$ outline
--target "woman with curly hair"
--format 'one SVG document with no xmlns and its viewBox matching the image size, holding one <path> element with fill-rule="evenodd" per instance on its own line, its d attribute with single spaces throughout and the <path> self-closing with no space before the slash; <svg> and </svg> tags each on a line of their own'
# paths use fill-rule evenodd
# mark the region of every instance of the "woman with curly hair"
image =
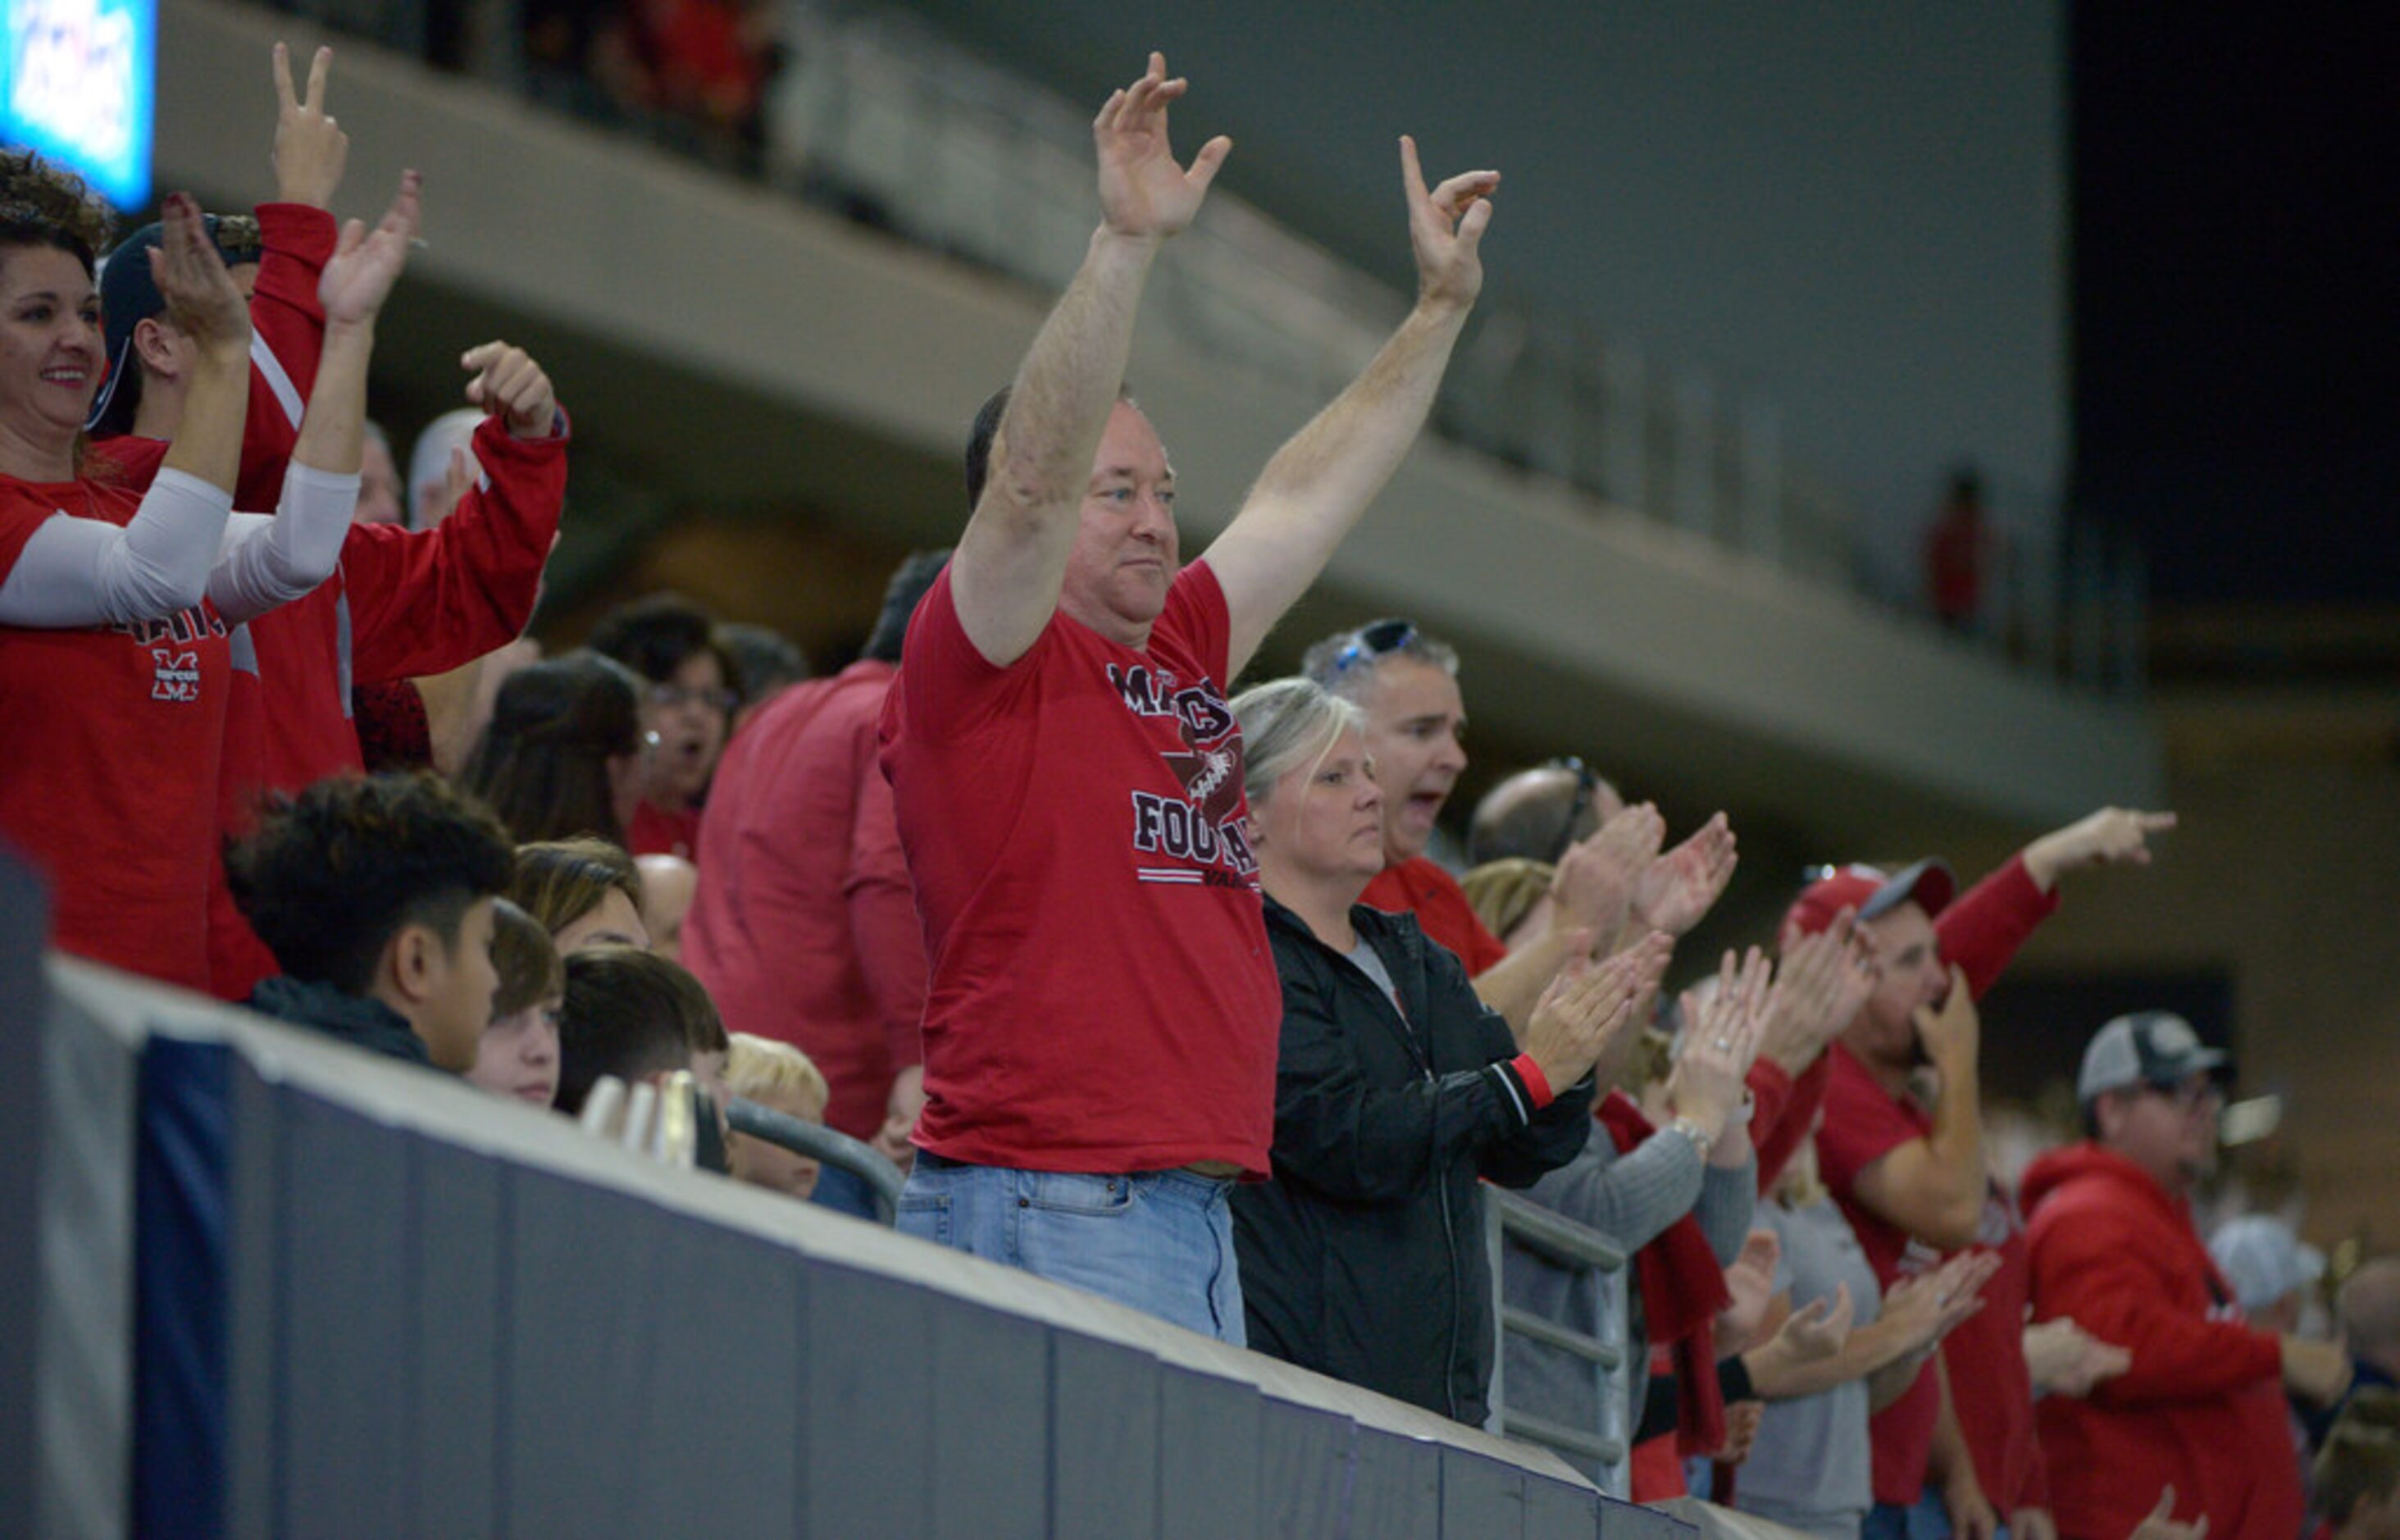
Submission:
<svg viewBox="0 0 2400 1540">
<path fill-rule="evenodd" d="M 160 244 L 147 258 L 171 320 L 193 348 L 190 393 L 164 462 L 144 491 L 85 468 L 82 431 L 103 371 L 93 257 L 106 223 L 84 184 L 26 152 L 0 154 L 0 833 L 29 852 L 54 885 L 57 943 L 69 951 L 194 988 L 207 987 L 206 914 L 225 708 L 239 622 L 306 593 L 331 571 L 356 497 L 366 372 L 375 319 L 402 265 L 416 221 L 414 173 L 373 236 L 354 221 L 324 271 L 320 291 L 328 318 L 318 382 L 293 452 L 279 516 L 230 515 L 248 391 L 250 317 L 188 195 L 167 199 Z"/>
</svg>

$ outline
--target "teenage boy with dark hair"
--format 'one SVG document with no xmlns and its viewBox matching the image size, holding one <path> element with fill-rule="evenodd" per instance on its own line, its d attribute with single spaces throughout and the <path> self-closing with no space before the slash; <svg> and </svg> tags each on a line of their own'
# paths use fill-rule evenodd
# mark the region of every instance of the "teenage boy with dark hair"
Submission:
<svg viewBox="0 0 2400 1540">
<path fill-rule="evenodd" d="M 254 988 L 248 1003 L 268 1015 L 308 1026 L 369 1051 L 461 1073 L 472 1065 L 498 981 L 490 954 L 495 904 L 512 874 L 512 844 L 490 811 L 431 774 L 329 779 L 269 806 L 252 835 L 227 852 L 229 886 L 244 915 L 284 971 Z"/>
</svg>

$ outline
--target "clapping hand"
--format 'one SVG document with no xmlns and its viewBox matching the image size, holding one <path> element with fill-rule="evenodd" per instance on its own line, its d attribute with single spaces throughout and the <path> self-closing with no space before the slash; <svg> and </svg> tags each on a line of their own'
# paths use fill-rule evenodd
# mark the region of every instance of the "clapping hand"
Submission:
<svg viewBox="0 0 2400 1540">
<path fill-rule="evenodd" d="M 1655 859 L 1637 883 L 1631 907 L 1639 921 L 1676 936 L 1686 934 L 1710 910 L 1728 882 L 1737 864 L 1736 841 L 1725 813 L 1720 811 L 1686 840 Z"/>
<path fill-rule="evenodd" d="M 209 235 L 198 206 L 187 193 L 170 194 L 162 206 L 161 240 L 146 253 L 169 321 L 205 353 L 226 359 L 246 358 L 252 334 L 249 309 Z"/>
<path fill-rule="evenodd" d="M 1585 838 L 1573 844 L 1560 858 L 1549 893 L 1564 924 L 1589 929 L 1598 938 L 1615 938 L 1623 926 L 1638 879 L 1657 858 L 1664 833 L 1664 821 L 1650 803 L 1628 806 Z"/>
<path fill-rule="evenodd" d="M 1152 52 L 1146 74 L 1133 85 L 1112 93 L 1094 121 L 1094 132 L 1099 165 L 1099 189 L 1106 225 L 1117 234 L 1139 239 L 1158 240 L 1174 236 L 1190 225 L 1233 143 L 1220 135 L 1202 145 L 1188 171 L 1175 162 L 1168 138 L 1167 107 L 1188 90 L 1188 80 L 1167 77 L 1163 54 Z"/>
<path fill-rule="evenodd" d="M 1769 999 L 1763 1053 L 1793 1077 L 1805 1072 L 1850 1023 L 1873 991 L 1877 979 L 1872 934 L 1857 926 L 1855 911 L 1845 907 L 1826 930 L 1796 939 L 1783 952 Z"/>
<path fill-rule="evenodd" d="M 1546 988 L 1530 1017 L 1521 1043 L 1555 1091 L 1581 1081 L 1619 1039 L 1634 1029 L 1633 1006 L 1656 988 L 1672 947 L 1666 936 L 1656 934 L 1597 964 L 1579 959 L 1561 971 Z"/>
<path fill-rule="evenodd" d="M 1684 1021 L 1682 1044 L 1668 1087 L 1669 1099 L 1678 1114 L 1695 1120 L 1712 1141 L 1720 1138 L 1726 1123 L 1744 1097 L 1746 1079 L 1763 1041 L 1769 966 L 1761 949 L 1752 947 L 1739 961 L 1730 950 L 1725 954 L 1714 990 L 1704 995 L 1689 992 L 1684 997 Z"/>
<path fill-rule="evenodd" d="M 328 329 L 371 325 L 406 262 L 417 228 L 421 178 L 415 170 L 403 171 L 396 198 L 372 233 L 359 220 L 350 220 L 344 227 L 334 254 L 326 262 L 320 284 L 320 297 L 325 308 Z"/>
</svg>

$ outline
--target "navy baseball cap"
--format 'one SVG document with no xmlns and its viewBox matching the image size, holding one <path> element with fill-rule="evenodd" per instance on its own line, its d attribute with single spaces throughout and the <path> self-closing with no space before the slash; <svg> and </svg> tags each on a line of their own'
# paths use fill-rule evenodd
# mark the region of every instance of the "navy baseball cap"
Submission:
<svg viewBox="0 0 2400 1540">
<path fill-rule="evenodd" d="M 108 368 L 86 425 L 87 433 L 102 439 L 130 432 L 138 394 L 117 388 L 129 371 L 138 367 L 130 353 L 133 334 L 140 321 L 158 315 L 165 307 L 152 274 L 148 253 L 162 241 L 163 225 L 155 222 L 130 234 L 102 263 L 99 284 Z M 261 261 L 262 244 L 257 222 L 248 216 L 202 215 L 209 237 L 228 266 Z"/>
</svg>

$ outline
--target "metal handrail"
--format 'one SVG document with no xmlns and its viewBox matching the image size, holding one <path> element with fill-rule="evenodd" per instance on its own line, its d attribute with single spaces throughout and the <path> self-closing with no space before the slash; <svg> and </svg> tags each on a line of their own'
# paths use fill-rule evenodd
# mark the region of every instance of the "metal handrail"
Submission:
<svg viewBox="0 0 2400 1540">
<path fill-rule="evenodd" d="M 1598 1466 L 1601 1490 L 1620 1499 L 1630 1495 L 1629 1435 L 1630 1369 L 1625 1342 L 1629 1316 L 1626 1289 L 1627 1251 L 1612 1239 L 1516 1193 L 1489 1185 L 1484 1189 L 1487 1247 L 1503 1351 L 1496 1355 L 1491 1393 L 1492 1428 L 1505 1436 L 1536 1443 Z M 1598 1427 L 1586 1430 L 1507 1406 L 1505 1340 L 1513 1334 L 1581 1358 L 1592 1364 L 1598 1397 Z M 1504 1302 L 1505 1240 L 1512 1239 L 1558 1266 L 1600 1274 L 1602 1282 L 1589 1331 L 1577 1330 Z"/>
<path fill-rule="evenodd" d="M 726 1109 L 728 1124 L 732 1131 L 753 1137 L 855 1176 L 867 1184 L 876 1201 L 879 1221 L 888 1227 L 894 1223 L 905 1178 L 895 1165 L 866 1143 L 823 1124 L 809 1123 L 737 1097 L 729 1098 Z"/>
</svg>

